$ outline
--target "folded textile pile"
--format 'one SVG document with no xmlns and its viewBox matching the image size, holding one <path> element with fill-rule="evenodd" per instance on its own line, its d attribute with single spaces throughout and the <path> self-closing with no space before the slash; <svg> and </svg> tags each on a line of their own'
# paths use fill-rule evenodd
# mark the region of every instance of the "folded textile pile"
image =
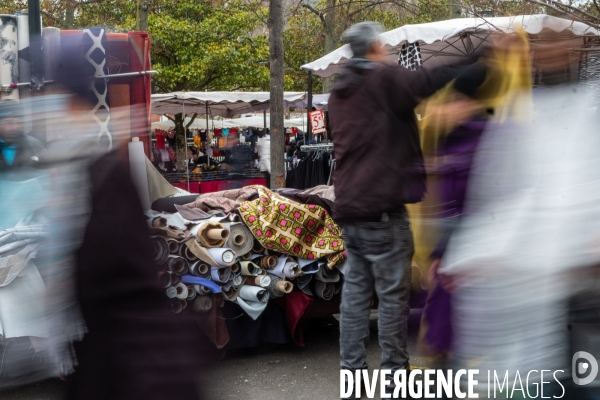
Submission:
<svg viewBox="0 0 600 400">
<path fill-rule="evenodd" d="M 192 311 L 203 315 L 208 335 L 219 348 L 228 342 L 211 334 L 224 330 L 217 319 L 221 318 L 220 309 L 226 300 L 238 304 L 247 315 L 256 321 L 266 308 L 269 300 L 291 293 L 295 287 L 308 295 L 330 301 L 340 290 L 342 281 L 337 266 L 344 260 L 341 230 L 324 209 L 315 205 L 304 205 L 280 196 L 261 186 L 251 186 L 240 189 L 202 195 L 193 202 L 182 206 L 176 204 L 177 213 L 147 213 L 155 263 L 160 266 L 158 277 L 168 299 L 170 309 L 175 313 Z"/>
</svg>

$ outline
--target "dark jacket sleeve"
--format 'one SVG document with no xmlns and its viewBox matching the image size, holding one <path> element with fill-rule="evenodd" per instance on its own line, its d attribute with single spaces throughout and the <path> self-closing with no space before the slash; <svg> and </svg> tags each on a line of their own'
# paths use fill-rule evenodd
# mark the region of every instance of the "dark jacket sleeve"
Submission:
<svg viewBox="0 0 600 400">
<path fill-rule="evenodd" d="M 406 97 L 404 106 L 414 109 L 419 103 L 443 87 L 449 82 L 458 77 L 467 70 L 469 65 L 474 63 L 476 60 L 475 56 L 471 57 L 465 57 L 460 63 L 449 66 L 443 66 L 431 69 L 423 68 L 416 71 L 409 70 L 397 64 L 389 69 L 392 74 L 392 87 L 395 93 L 404 93 Z"/>
</svg>

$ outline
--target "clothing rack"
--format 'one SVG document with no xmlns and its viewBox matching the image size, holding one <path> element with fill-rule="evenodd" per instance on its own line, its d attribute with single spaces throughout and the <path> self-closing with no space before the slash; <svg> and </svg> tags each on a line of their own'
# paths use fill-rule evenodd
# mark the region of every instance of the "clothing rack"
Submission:
<svg viewBox="0 0 600 400">
<path fill-rule="evenodd" d="M 333 149 L 333 144 L 331 143 L 328 143 L 324 144 L 304 145 L 301 146 L 301 151 L 310 151 L 319 150 L 332 151 Z"/>
</svg>

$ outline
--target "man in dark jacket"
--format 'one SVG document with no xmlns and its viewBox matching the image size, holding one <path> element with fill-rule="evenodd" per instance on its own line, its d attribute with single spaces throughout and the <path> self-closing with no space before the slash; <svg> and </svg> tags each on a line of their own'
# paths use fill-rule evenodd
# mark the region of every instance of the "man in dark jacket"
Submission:
<svg viewBox="0 0 600 400">
<path fill-rule="evenodd" d="M 382 350 L 381 369 L 394 371 L 410 368 L 406 342 L 411 278 L 410 270 L 413 253 L 413 240 L 405 204 L 420 202 L 426 189 L 424 165 L 414 108 L 425 98 L 443 86 L 459 73 L 457 68 L 442 67 L 432 71 L 423 70 L 411 71 L 401 66 L 388 63 L 388 56 L 379 40 L 380 27 L 371 21 L 354 25 L 345 34 L 345 39 L 352 49 L 353 55 L 332 92 L 328 103 L 336 166 L 333 177 L 336 198 L 333 210 L 334 218 L 341 224 L 348 257 L 348 262 L 342 296 L 340 334 L 341 368 L 353 371 L 366 368 L 366 348 L 369 330 L 369 311 L 374 288 L 379 299 L 378 314 L 379 340 Z"/>
</svg>

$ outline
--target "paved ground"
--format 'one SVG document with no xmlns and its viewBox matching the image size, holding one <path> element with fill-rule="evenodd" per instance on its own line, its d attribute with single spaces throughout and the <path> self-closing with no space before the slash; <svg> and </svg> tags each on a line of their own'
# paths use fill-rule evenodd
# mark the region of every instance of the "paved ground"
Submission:
<svg viewBox="0 0 600 400">
<path fill-rule="evenodd" d="M 228 353 L 225 358 L 221 358 L 218 353 L 211 354 L 211 364 L 203 373 L 201 379 L 201 389 L 204 394 L 203 398 L 208 400 L 231 399 L 259 400 L 326 400 L 339 398 L 339 350 L 338 339 L 339 331 L 337 327 L 330 325 L 319 328 L 314 328 L 306 332 L 306 345 L 303 349 L 292 345 L 274 345 L 264 344 L 256 349 Z M 0 393 L 0 400 L 58 400 L 64 398 L 65 384 L 57 380 L 52 380 Z M 371 368 L 378 368 L 379 364 L 380 349 L 377 342 L 376 319 L 373 315 L 368 361 Z M 412 318 L 410 326 L 409 351 L 412 357 L 411 364 L 415 366 L 424 366 L 425 360 L 418 356 L 415 347 L 418 318 Z"/>
</svg>

